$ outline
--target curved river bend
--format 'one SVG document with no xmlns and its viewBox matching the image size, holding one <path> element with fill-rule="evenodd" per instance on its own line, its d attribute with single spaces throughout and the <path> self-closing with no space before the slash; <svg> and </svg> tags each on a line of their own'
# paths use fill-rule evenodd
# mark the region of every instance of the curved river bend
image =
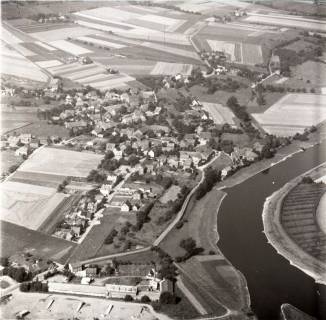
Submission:
<svg viewBox="0 0 326 320">
<path fill-rule="evenodd" d="M 252 307 L 259 319 L 279 319 L 280 313 L 280 307 L 282 303 L 289 303 L 303 311 L 320 319 L 326 319 L 326 286 L 316 284 L 314 280 L 298 269 L 290 265 L 289 261 L 284 258 L 269 244 L 263 232 L 262 209 L 266 198 L 290 180 L 318 165 L 326 161 L 326 142 L 293 156 L 273 167 L 266 173 L 260 173 L 238 185 L 225 190 L 228 195 L 224 199 L 218 214 L 218 229 L 220 237 L 218 245 L 225 256 L 235 267 L 241 271 L 246 278 L 250 294 Z"/>
</svg>

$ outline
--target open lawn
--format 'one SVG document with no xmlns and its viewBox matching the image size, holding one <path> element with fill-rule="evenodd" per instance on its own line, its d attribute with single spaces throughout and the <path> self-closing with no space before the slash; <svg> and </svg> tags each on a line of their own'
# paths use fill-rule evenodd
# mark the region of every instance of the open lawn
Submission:
<svg viewBox="0 0 326 320">
<path fill-rule="evenodd" d="M 177 199 L 178 197 L 178 193 L 179 193 L 181 189 L 180 187 L 176 185 L 172 185 L 169 189 L 168 188 L 160 199 L 160 202 L 164 203 L 168 203 L 169 201 L 173 201 Z"/>
<path fill-rule="evenodd" d="M 2 220 L 0 221 L 1 233 L 1 257 L 8 257 L 20 251 L 25 250 L 42 258 L 51 259 L 60 263 L 65 263 L 70 251 L 75 245 L 74 243 L 61 239 L 49 236 L 42 233 L 19 226 Z"/>
<path fill-rule="evenodd" d="M 19 170 L 27 172 L 41 173 L 65 176 L 82 177 L 86 177 L 92 169 L 95 169 L 103 157 L 102 155 L 90 153 L 73 151 L 47 147 L 39 149 L 33 153 L 25 163 L 21 166 Z"/>
</svg>

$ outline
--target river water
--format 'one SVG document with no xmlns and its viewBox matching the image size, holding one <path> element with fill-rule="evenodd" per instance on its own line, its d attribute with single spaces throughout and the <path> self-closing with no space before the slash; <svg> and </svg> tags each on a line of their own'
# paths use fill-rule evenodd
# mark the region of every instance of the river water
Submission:
<svg viewBox="0 0 326 320">
<path fill-rule="evenodd" d="M 246 278 L 250 295 L 252 308 L 259 319 L 279 319 L 280 313 L 280 307 L 282 303 L 289 303 L 303 311 L 320 319 L 326 319 L 326 287 L 315 283 L 313 279 L 292 265 L 284 258 L 269 244 L 263 232 L 262 209 L 266 198 L 281 187 L 288 181 L 320 164 L 326 160 L 326 142 L 293 156 L 273 167 L 266 173 L 260 173 L 240 184 L 225 190 L 228 194 L 224 199 L 218 214 L 218 229 L 220 237 L 218 245 L 225 256 Z"/>
</svg>

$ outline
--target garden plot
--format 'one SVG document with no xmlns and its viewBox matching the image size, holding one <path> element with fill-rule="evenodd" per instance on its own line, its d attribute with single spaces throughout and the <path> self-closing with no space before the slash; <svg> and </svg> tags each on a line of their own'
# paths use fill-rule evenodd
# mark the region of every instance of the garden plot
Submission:
<svg viewBox="0 0 326 320">
<path fill-rule="evenodd" d="M 212 51 L 216 51 L 223 52 L 229 56 L 231 61 L 235 61 L 236 60 L 235 55 L 235 43 L 230 42 L 226 41 L 214 40 L 207 40 L 208 43 Z"/>
<path fill-rule="evenodd" d="M 1 73 L 15 76 L 20 78 L 20 77 L 32 80 L 41 82 L 45 82 L 48 80 L 48 76 L 44 73 L 35 65 L 17 52 L 1 44 L 1 59 L 2 57 L 1 66 Z"/>
<path fill-rule="evenodd" d="M 123 48 L 126 46 L 121 44 L 111 42 L 109 41 L 99 39 L 85 36 L 83 36 L 81 37 L 76 38 L 81 41 L 85 41 L 91 43 L 101 45 L 106 47 L 118 49 Z"/>
<path fill-rule="evenodd" d="M 52 46 L 69 53 L 75 55 L 80 55 L 85 54 L 93 52 L 92 51 L 77 45 L 72 43 L 65 40 L 57 40 L 55 41 L 51 41 L 49 44 Z"/>
<path fill-rule="evenodd" d="M 262 50 L 260 45 L 250 44 L 246 43 L 242 43 L 242 63 L 244 64 L 253 65 L 258 64 L 262 64 L 263 62 Z"/>
<path fill-rule="evenodd" d="M 263 113 L 257 114 L 251 114 L 267 133 L 274 134 L 278 136 L 286 136 L 293 135 L 296 133 L 303 133 L 306 128 L 317 125 L 326 120 L 326 95 L 308 94 L 287 94 Z"/>
<path fill-rule="evenodd" d="M 41 173 L 64 176 L 81 177 L 87 177 L 90 171 L 98 166 L 103 157 L 102 155 L 67 150 L 54 148 L 42 148 L 34 152 L 23 164 L 18 170 L 20 171 Z"/>
<path fill-rule="evenodd" d="M 157 62 L 155 66 L 151 72 L 152 75 L 174 75 L 181 74 L 187 76 L 191 75 L 191 70 L 192 72 L 193 66 L 190 64 L 168 63 L 164 62 Z"/>
<path fill-rule="evenodd" d="M 92 34 L 94 33 L 94 30 L 82 27 L 78 27 L 64 28 L 57 30 L 53 30 L 38 32 L 30 34 L 32 36 L 37 39 L 46 43 L 48 43 L 54 41 L 67 39 L 69 37 L 77 37 Z"/>
<path fill-rule="evenodd" d="M 36 231 L 40 225 L 44 222 L 51 213 L 61 202 L 67 195 L 56 193 L 56 189 L 17 182 L 8 181 L 1 184 L 1 219 Z"/>
<path fill-rule="evenodd" d="M 62 65 L 62 62 L 58 60 L 47 60 L 45 61 L 36 61 L 35 64 L 36 64 L 42 68 L 46 68 Z"/>
<path fill-rule="evenodd" d="M 215 124 L 223 124 L 227 123 L 232 126 L 236 126 L 236 124 L 234 120 L 235 116 L 232 111 L 228 108 L 221 105 L 221 104 L 205 102 L 201 102 L 203 106 L 203 109 L 209 113 L 213 120 Z"/>
</svg>

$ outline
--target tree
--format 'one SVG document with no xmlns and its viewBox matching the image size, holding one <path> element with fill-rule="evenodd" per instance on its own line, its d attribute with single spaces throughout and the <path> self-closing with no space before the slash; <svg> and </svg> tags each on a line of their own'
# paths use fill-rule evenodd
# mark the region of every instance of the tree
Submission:
<svg viewBox="0 0 326 320">
<path fill-rule="evenodd" d="M 192 238 L 191 237 L 186 239 L 181 240 L 179 245 L 188 252 L 192 252 L 196 247 L 196 241 Z"/>
<path fill-rule="evenodd" d="M 166 292 L 162 292 L 160 296 L 159 301 L 162 304 L 176 304 L 177 300 L 176 296 L 173 294 L 167 291 Z"/>
</svg>

